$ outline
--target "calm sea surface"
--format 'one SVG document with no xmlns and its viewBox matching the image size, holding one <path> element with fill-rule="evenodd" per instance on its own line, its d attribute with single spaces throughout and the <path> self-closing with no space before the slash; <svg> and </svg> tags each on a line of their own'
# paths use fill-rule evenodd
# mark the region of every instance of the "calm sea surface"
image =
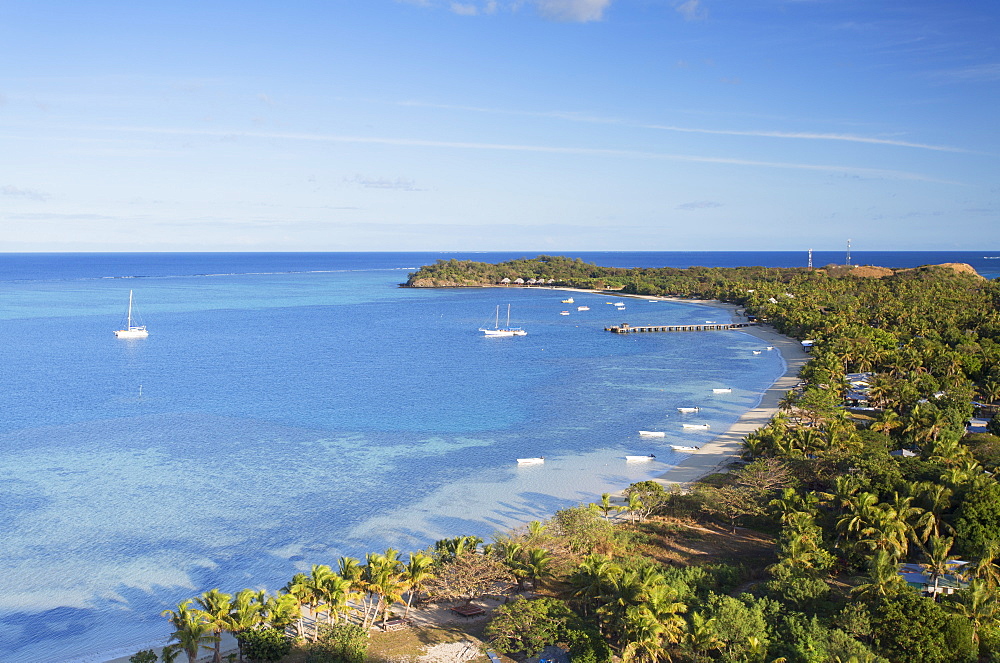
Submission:
<svg viewBox="0 0 1000 663">
<path fill-rule="evenodd" d="M 396 287 L 416 267 L 443 257 L 497 262 L 530 253 L 182 254 L 0 254 L 0 660 L 13 662 L 100 661 L 162 642 L 170 630 L 159 612 L 207 589 L 277 588 L 310 565 L 395 547 L 408 553 L 442 537 L 491 534 L 661 473 L 679 458 L 666 444 L 701 444 L 751 408 L 784 367 L 778 353 L 751 354 L 760 343 L 742 332 L 617 336 L 602 332 L 608 322 L 672 324 L 726 319 L 718 310 L 694 305 L 632 301 L 619 313 L 604 295 L 576 294 L 573 307 L 559 303 L 565 292 L 514 289 L 410 290 Z M 703 253 L 578 253 L 571 256 L 609 266 L 805 266 L 805 253 Z M 898 267 L 968 261 L 984 275 L 997 277 L 1000 252 L 855 253 L 852 262 Z M 508 304 L 528 337 L 487 340 L 477 330 Z M 123 320 L 130 289 L 139 315 L 151 332 L 147 339 L 126 342 L 112 336 Z M 676 406 L 700 405 L 698 419 L 713 431 L 683 431 Z M 656 453 L 655 463 L 627 466 L 623 455 Z M 842 253 L 815 252 L 814 265 L 845 261 Z M 518 456 L 546 456 L 544 466 L 517 468 Z M 663 429 L 664 441 L 639 440 L 638 429 Z M 712 395 L 719 385 L 734 388 L 731 395 Z"/>
</svg>

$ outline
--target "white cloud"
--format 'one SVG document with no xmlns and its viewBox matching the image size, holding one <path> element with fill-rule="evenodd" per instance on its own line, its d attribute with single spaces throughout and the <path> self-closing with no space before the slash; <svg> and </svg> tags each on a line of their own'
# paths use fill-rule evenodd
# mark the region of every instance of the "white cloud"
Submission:
<svg viewBox="0 0 1000 663">
<path fill-rule="evenodd" d="M 412 180 L 401 178 L 392 179 L 379 177 L 377 178 L 366 177 L 358 174 L 351 178 L 345 178 L 346 181 L 356 184 L 365 188 L 408 191 L 421 191 Z"/>
<path fill-rule="evenodd" d="M 42 192 L 12 185 L 0 185 L 0 195 L 25 198 L 33 200 L 47 200 L 49 196 Z"/>
<path fill-rule="evenodd" d="M 692 202 L 684 203 L 677 206 L 677 209 L 682 210 L 693 210 L 708 209 L 722 207 L 722 203 L 711 201 L 694 201 Z"/>
<path fill-rule="evenodd" d="M 605 10 L 610 6 L 612 0 L 535 0 L 541 14 L 547 18 L 561 21 L 580 22 L 598 21 L 603 19 Z"/>
<path fill-rule="evenodd" d="M 682 15 L 687 20 L 691 21 L 707 19 L 708 14 L 707 10 L 702 7 L 700 0 L 686 0 L 675 7 L 676 11 Z"/>
</svg>

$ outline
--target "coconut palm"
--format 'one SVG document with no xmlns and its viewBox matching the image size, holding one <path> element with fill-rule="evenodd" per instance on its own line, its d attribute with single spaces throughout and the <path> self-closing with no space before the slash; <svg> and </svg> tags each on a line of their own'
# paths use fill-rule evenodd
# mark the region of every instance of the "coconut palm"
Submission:
<svg viewBox="0 0 1000 663">
<path fill-rule="evenodd" d="M 263 624 L 263 606 L 260 596 L 263 592 L 259 593 L 251 589 L 244 589 L 233 596 L 225 626 L 225 630 L 233 634 L 237 640 L 240 662 L 243 658 L 241 634 L 258 627 Z"/>
<path fill-rule="evenodd" d="M 904 581 L 898 572 L 898 568 L 895 560 L 888 551 L 880 550 L 869 561 L 869 581 L 854 587 L 853 591 L 856 595 L 869 600 L 886 597 L 892 594 L 898 589 L 904 586 Z"/>
<path fill-rule="evenodd" d="M 410 553 L 408 562 L 403 568 L 402 578 L 406 585 L 407 591 L 407 598 L 404 619 L 408 613 L 414 599 L 426 586 L 427 582 L 436 576 L 432 573 L 433 563 L 433 558 L 425 554 L 419 553 Z"/>
<path fill-rule="evenodd" d="M 944 605 L 948 608 L 968 619 L 972 626 L 972 640 L 974 644 L 978 644 L 980 640 L 980 632 L 985 628 L 994 628 L 1000 624 L 1000 599 L 996 587 L 992 587 L 983 580 L 976 579 L 972 581 L 966 589 L 959 593 L 957 601 L 950 601 Z"/>
<path fill-rule="evenodd" d="M 527 551 L 527 555 L 523 565 L 525 569 L 534 589 L 537 590 L 540 579 L 551 575 L 550 568 L 552 561 L 551 553 L 547 550 L 540 548 L 534 548 Z"/>
<path fill-rule="evenodd" d="M 167 617 L 174 629 L 170 639 L 176 641 L 174 649 L 182 651 L 187 655 L 189 663 L 195 663 L 200 649 L 212 650 L 218 638 L 214 634 L 212 625 L 205 621 L 201 612 L 191 607 L 193 600 L 187 599 L 179 604 L 176 611 L 172 610 L 166 610 L 161 614 Z"/>
<path fill-rule="evenodd" d="M 213 658 L 213 663 L 222 663 L 221 650 L 221 636 L 230 624 L 230 614 L 232 606 L 232 596 L 221 592 L 217 589 L 212 589 L 195 598 L 195 602 L 199 607 L 202 619 L 211 626 L 215 637 L 215 644 Z"/>
<path fill-rule="evenodd" d="M 602 493 L 601 498 L 601 503 L 597 506 L 602 512 L 605 519 L 609 519 L 609 513 L 616 508 L 611 504 L 610 500 L 611 496 L 610 493 Z"/>
<path fill-rule="evenodd" d="M 984 581 L 988 586 L 994 589 L 1000 588 L 1000 564 L 998 564 L 998 558 L 1000 558 L 1000 540 L 994 539 L 987 542 L 984 546 L 982 557 L 976 562 L 972 571 L 972 576 L 977 579 Z"/>
<path fill-rule="evenodd" d="M 295 600 L 297 609 L 296 626 L 296 638 L 300 640 L 305 639 L 304 615 L 302 609 L 308 604 L 312 597 L 312 593 L 309 586 L 309 577 L 302 573 L 296 573 L 284 588 L 284 592 Z"/>
<path fill-rule="evenodd" d="M 953 569 L 949 556 L 955 539 L 948 537 L 933 536 L 929 540 L 929 546 L 923 550 L 928 560 L 921 565 L 930 575 L 933 583 L 933 591 L 935 602 L 939 597 L 938 591 L 940 578 Z"/>
</svg>

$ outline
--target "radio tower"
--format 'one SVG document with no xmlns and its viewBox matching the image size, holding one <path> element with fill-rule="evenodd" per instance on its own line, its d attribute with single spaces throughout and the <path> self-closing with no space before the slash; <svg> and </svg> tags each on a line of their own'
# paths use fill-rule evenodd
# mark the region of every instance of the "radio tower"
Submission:
<svg viewBox="0 0 1000 663">
<path fill-rule="evenodd" d="M 846 263 L 848 266 L 851 265 L 851 239 L 847 239 L 847 244 Z"/>
<path fill-rule="evenodd" d="M 811 269 L 813 268 L 813 249 L 810 248 L 808 251 L 808 268 Z"/>
</svg>

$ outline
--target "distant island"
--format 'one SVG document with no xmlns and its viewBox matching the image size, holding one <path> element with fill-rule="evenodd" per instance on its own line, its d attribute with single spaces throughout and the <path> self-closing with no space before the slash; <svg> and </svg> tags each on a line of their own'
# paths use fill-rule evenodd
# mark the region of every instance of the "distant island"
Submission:
<svg viewBox="0 0 1000 663">
<path fill-rule="evenodd" d="M 1000 396 L 1000 284 L 981 278 L 969 265 L 953 264 L 894 270 L 877 267 L 627 269 L 602 267 L 567 258 L 543 256 L 497 264 L 442 260 L 411 273 L 406 287 L 565 287 L 729 302 L 781 334 L 803 341 L 811 354 L 771 422 L 744 436 L 740 461 L 679 490 L 651 480 L 633 484 L 620 496 L 602 495 L 602 502 L 560 510 L 549 520 L 497 535 L 492 543 L 458 533 L 425 551 L 371 553 L 364 559 L 320 560 L 274 595 L 247 589 L 232 595 L 212 590 L 165 612 L 176 630 L 167 657 L 184 652 L 192 662 L 202 649 L 218 648 L 218 634 L 233 632 L 250 660 L 322 661 L 415 660 L 422 652 L 463 639 L 447 660 L 523 661 L 530 657 L 591 663 L 722 662 L 964 663 L 999 660 L 1000 619 L 1000 418 L 994 418 Z"/>
</svg>

